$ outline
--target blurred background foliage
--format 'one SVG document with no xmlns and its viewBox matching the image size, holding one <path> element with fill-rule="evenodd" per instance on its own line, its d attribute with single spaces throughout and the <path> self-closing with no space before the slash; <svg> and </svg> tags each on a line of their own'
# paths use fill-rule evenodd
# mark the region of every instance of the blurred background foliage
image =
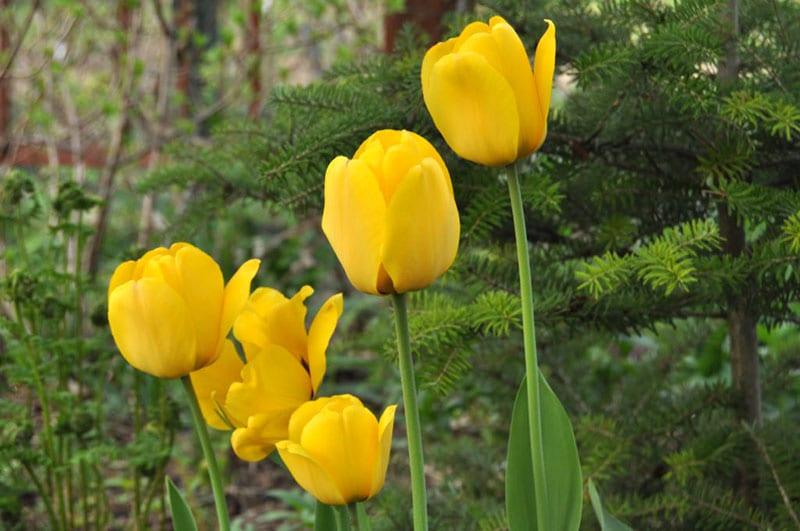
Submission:
<svg viewBox="0 0 800 531">
<path fill-rule="evenodd" d="M 0 147 L 2 154 L 0 193 L 0 523 L 10 529 L 167 529 L 162 485 L 165 472 L 177 481 L 209 529 L 213 511 L 208 484 L 176 386 L 135 372 L 116 354 L 105 323 L 105 286 L 116 264 L 156 245 L 189 239 L 218 259 L 227 275 L 251 255 L 264 260 L 256 282 L 290 293 L 307 283 L 316 288 L 312 308 L 332 292 L 345 291 L 345 313 L 328 355 L 332 368 L 321 393 L 352 392 L 376 410 L 401 400 L 387 303 L 352 291 L 319 229 L 324 171 L 333 156 L 350 153 L 376 128 L 406 128 L 434 141 L 450 167 L 462 220 L 461 252 L 452 270 L 432 289 L 411 298 L 412 344 L 418 359 L 432 529 L 505 530 L 503 495 L 505 448 L 512 401 L 523 372 L 513 233 L 502 174 L 460 160 L 445 146 L 424 109 L 418 80 L 422 55 L 432 40 L 457 34 L 467 21 L 500 13 L 515 26 L 531 52 L 549 17 L 558 24 L 558 66 L 550 133 L 542 151 L 523 167 L 523 185 L 533 260 L 542 369 L 574 421 L 585 478 L 594 480 L 611 512 L 637 529 L 800 529 L 800 333 L 798 138 L 800 134 L 800 7 L 795 0 L 629 0 L 493 1 L 245 0 L 0 0 Z M 225 466 L 231 511 L 238 529 L 301 529 L 309 525 L 314 506 L 273 459 L 249 465 L 232 456 L 224 433 L 212 434 Z M 398 428 L 386 489 L 368 507 L 376 529 L 411 529 L 405 441 Z M 583 527 L 598 528 L 586 502 Z"/>
</svg>

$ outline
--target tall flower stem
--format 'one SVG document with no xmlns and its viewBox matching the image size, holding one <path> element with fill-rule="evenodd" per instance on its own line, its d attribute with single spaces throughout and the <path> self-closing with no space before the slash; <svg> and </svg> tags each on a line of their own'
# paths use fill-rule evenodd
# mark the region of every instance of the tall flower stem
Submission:
<svg viewBox="0 0 800 531">
<path fill-rule="evenodd" d="M 229 517 L 225 497 L 218 465 L 211 445 L 206 425 L 200 410 L 189 376 L 183 376 L 181 380 L 189 402 L 192 419 L 207 464 L 209 476 L 213 492 L 215 503 L 219 527 L 219 531 L 230 531 L 230 526 Z"/>
<path fill-rule="evenodd" d="M 407 310 L 405 296 L 401 294 L 392 294 L 392 300 L 395 312 L 395 326 L 404 405 L 406 424 L 412 493 L 413 517 L 414 531 L 427 531 L 428 527 L 427 518 L 427 498 L 424 471 L 424 464 L 421 431 L 413 362 L 410 346 Z"/>
<path fill-rule="evenodd" d="M 527 235 L 519 177 L 518 165 L 515 164 L 507 179 L 514 225 L 519 275 L 522 312 L 525 367 L 532 463 L 535 488 L 537 527 L 539 531 L 545 531 L 549 529 L 546 521 L 545 510 L 547 503 L 546 479 L 545 475 L 539 391 L 538 365 L 535 333 L 534 310 L 530 261 Z"/>
</svg>

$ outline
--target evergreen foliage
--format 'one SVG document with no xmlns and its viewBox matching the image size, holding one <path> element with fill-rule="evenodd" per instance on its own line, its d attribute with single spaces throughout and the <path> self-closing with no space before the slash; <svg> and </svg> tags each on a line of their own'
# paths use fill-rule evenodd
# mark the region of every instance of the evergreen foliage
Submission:
<svg viewBox="0 0 800 531">
<path fill-rule="evenodd" d="M 800 5 L 790 0 L 756 0 L 741 4 L 740 73 L 732 88 L 722 88 L 717 76 L 729 39 L 719 0 L 623 0 L 528 3 L 494 0 L 478 11 L 482 18 L 497 11 L 514 24 L 532 51 L 548 17 L 558 22 L 560 84 L 568 88 L 555 110 L 544 151 L 520 165 L 533 259 L 537 321 L 543 329 L 543 367 L 575 420 L 585 474 L 601 485 L 611 512 L 640 529 L 792 528 L 800 494 L 799 443 L 797 391 L 798 353 L 776 342 L 797 317 L 793 307 L 800 297 L 800 196 L 797 143 L 800 136 Z M 396 54 L 335 68 L 324 81 L 305 87 L 280 88 L 273 93 L 269 114 L 259 126 L 231 123 L 219 128 L 209 146 L 176 146 L 176 164 L 150 175 L 142 190 L 172 185 L 191 190 L 193 199 L 183 217 L 221 215 L 236 202 L 256 202 L 312 220 L 320 214 L 325 167 L 337 154 L 351 155 L 362 140 L 378 128 L 406 128 L 432 139 L 447 161 L 462 218 L 462 240 L 457 262 L 435 291 L 412 298 L 411 328 L 423 387 L 435 391 L 434 401 L 456 400 L 483 384 L 481 371 L 505 371 L 509 389 L 495 390 L 498 403 L 508 403 L 522 372 L 519 305 L 513 237 L 503 174 L 459 160 L 443 143 L 424 109 L 419 84 L 422 43 L 408 35 Z M 732 295 L 744 297 L 760 324 L 766 417 L 762 428 L 743 424 L 737 415 L 739 399 L 729 383 L 726 316 Z M 649 330 L 665 331 L 668 324 L 681 333 L 696 331 L 709 341 L 666 356 L 658 352 L 638 361 L 626 337 Z M 746 235 L 743 253 L 730 253 L 721 219 L 730 215 Z M 607 338 L 625 352 L 592 352 L 581 338 Z M 481 529 L 498 529 L 497 507 L 482 507 Z M 759 471 L 755 483 L 743 487 L 733 464 Z M 582 363 L 609 374 L 607 380 L 590 379 Z M 688 366 L 695 380 L 686 386 L 675 383 Z M 393 357 L 392 337 L 384 337 L 386 355 Z"/>
</svg>

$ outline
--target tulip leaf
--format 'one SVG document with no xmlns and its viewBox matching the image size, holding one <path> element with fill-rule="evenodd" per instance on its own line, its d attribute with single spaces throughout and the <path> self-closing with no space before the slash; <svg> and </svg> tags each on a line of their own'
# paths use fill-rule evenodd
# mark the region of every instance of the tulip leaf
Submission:
<svg viewBox="0 0 800 531">
<path fill-rule="evenodd" d="M 548 499 L 546 520 L 551 530 L 573 531 L 579 529 L 582 507 L 582 476 L 576 444 L 570 420 L 565 410 L 540 372 L 540 403 L 544 460 Z M 506 509 L 510 531 L 528 531 L 537 529 L 537 523 L 533 469 L 530 451 L 526 380 L 523 379 L 516 397 L 513 411 L 509 437 L 506 480 Z"/>
<path fill-rule="evenodd" d="M 619 520 L 607 511 L 603 505 L 599 494 L 593 481 L 590 479 L 588 483 L 588 489 L 593 509 L 603 531 L 632 531 L 632 529 L 626 524 Z"/>
<path fill-rule="evenodd" d="M 168 495 L 168 499 L 173 525 L 174 531 L 197 531 L 196 523 L 191 511 L 183 495 L 169 477 L 165 477 L 165 481 Z"/>
<path fill-rule="evenodd" d="M 331 506 L 318 501 L 317 500 L 315 518 L 314 531 L 337 531 L 335 509 Z"/>
</svg>

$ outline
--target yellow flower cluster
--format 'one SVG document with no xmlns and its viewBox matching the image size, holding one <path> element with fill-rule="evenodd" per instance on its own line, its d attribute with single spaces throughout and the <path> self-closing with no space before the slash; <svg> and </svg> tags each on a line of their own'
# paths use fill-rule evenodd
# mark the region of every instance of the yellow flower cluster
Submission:
<svg viewBox="0 0 800 531">
<path fill-rule="evenodd" d="M 382 488 L 391 446 L 395 406 L 389 406 L 379 420 L 353 395 L 315 398 L 326 371 L 326 350 L 344 308 L 341 293 L 326 300 L 307 329 L 305 301 L 314 291 L 307 285 L 290 298 L 271 288 L 249 289 L 260 261 L 247 260 L 225 286 L 219 266 L 210 256 L 187 242 L 152 250 L 137 260 L 121 263 L 111 278 L 108 291 L 108 314 L 112 335 L 123 357 L 135 368 L 161 378 L 190 377 L 204 419 L 213 428 L 232 430 L 231 445 L 241 460 L 261 461 L 276 448 L 298 483 L 326 504 L 340 505 L 371 498 Z M 456 256 L 460 234 L 460 221 L 449 170 L 431 142 L 411 131 L 380 130 L 365 140 L 352 157 L 335 157 L 325 174 L 322 228 L 353 286 L 370 294 L 399 294 L 427 287 L 450 268 Z M 505 166 L 537 150 L 545 140 L 555 60 L 555 28 L 551 21 L 537 46 L 533 68 L 519 36 L 502 17 L 492 17 L 488 23 L 475 22 L 466 26 L 459 36 L 433 46 L 423 58 L 421 82 L 425 105 L 447 144 L 464 159 L 490 166 Z M 228 336 L 231 328 L 243 351 L 242 358 Z"/>
<path fill-rule="evenodd" d="M 249 295 L 251 282 L 259 266 L 259 260 L 248 260 L 224 287 L 221 269 L 209 255 L 187 243 L 176 243 L 168 249 L 156 248 L 135 261 L 123 262 L 113 274 L 108 288 L 109 318 L 112 334 L 124 358 L 135 368 L 161 378 L 189 376 L 203 415 L 210 427 L 232 431 L 231 444 L 237 456 L 246 461 L 262 461 L 278 446 L 283 459 L 301 485 L 329 504 L 343 504 L 363 500 L 377 493 L 383 485 L 391 442 L 395 406 L 388 407 L 379 421 L 357 398 L 347 395 L 312 400 L 326 373 L 326 351 L 344 307 L 341 293 L 328 298 L 306 330 L 306 300 L 314 291 L 306 285 L 290 298 L 271 288 L 259 288 Z M 231 327 L 245 354 L 242 361 L 233 342 L 227 337 Z M 342 464 L 358 462 L 355 468 Z"/>
</svg>

